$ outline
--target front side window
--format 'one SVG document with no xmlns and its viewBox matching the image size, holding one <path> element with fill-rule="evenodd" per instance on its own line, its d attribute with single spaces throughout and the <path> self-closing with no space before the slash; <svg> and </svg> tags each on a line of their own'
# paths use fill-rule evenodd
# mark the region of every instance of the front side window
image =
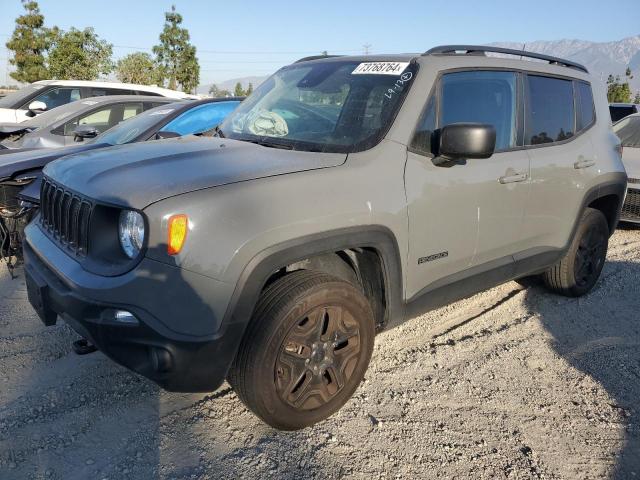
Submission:
<svg viewBox="0 0 640 480">
<path fill-rule="evenodd" d="M 58 88 L 55 88 L 44 93 L 34 98 L 22 107 L 27 109 L 29 104 L 34 101 L 40 101 L 46 104 L 47 110 L 51 110 L 55 108 L 81 99 L 80 88 L 67 88 L 62 87 Z"/>
<path fill-rule="evenodd" d="M 221 122 L 239 105 L 240 101 L 228 101 L 224 102 L 218 102 L 205 104 L 197 106 L 185 112 L 164 126 L 161 130 L 174 132 L 180 135 L 186 135 L 200 133 L 210 130 L 216 126 Z"/>
<path fill-rule="evenodd" d="M 516 146 L 517 132 L 516 128 L 517 108 L 517 78 L 515 72 L 491 71 L 473 71 L 447 74 L 442 77 L 439 128 L 455 123 L 467 122 L 487 124 L 496 127 L 496 151 L 505 150 Z"/>
<path fill-rule="evenodd" d="M 396 62 L 372 62 L 388 64 L 394 63 L 397 67 L 394 74 L 382 74 L 378 69 L 363 68 L 370 63 L 342 60 L 315 63 L 303 62 L 281 69 L 266 81 L 224 121 L 220 127 L 223 135 L 230 138 L 258 143 L 269 146 L 299 150 L 333 152 L 352 152 L 366 150 L 378 143 L 392 123 L 417 71 L 416 65 Z"/>
<path fill-rule="evenodd" d="M 136 112 L 140 113 L 143 107 L 141 103 L 131 103 L 129 104 L 118 104 L 110 105 L 80 116 L 69 122 L 64 125 L 64 136 L 73 135 L 73 131 L 79 126 L 92 126 L 100 133 L 104 132 L 116 125 L 125 119 L 125 111 L 130 118 Z"/>
<path fill-rule="evenodd" d="M 538 145 L 566 140 L 572 137 L 575 131 L 574 121 L 575 119 L 572 81 L 563 79 L 531 75 L 527 75 L 527 104 L 525 110 L 525 145 Z"/>
<path fill-rule="evenodd" d="M 419 154 L 428 155 L 432 155 L 434 152 L 432 144 L 432 140 L 433 134 L 436 129 L 436 103 L 435 96 L 431 95 L 429 99 L 426 107 L 419 122 L 411 144 L 411 149 Z"/>
<path fill-rule="evenodd" d="M 435 152 L 431 143 L 434 130 L 455 123 L 479 123 L 491 125 L 496 129 L 496 151 L 506 150 L 517 145 L 517 76 L 515 72 L 493 71 L 466 71 L 444 74 L 437 89 L 439 93 L 439 115 L 437 113 L 435 96 L 431 96 L 418 124 L 412 143 L 412 149 L 418 153 L 430 155 Z"/>
</svg>

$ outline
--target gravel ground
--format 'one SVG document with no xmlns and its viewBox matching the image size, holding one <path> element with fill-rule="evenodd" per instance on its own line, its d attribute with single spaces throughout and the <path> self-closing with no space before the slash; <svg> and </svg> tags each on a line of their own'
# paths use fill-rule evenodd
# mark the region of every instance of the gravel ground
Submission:
<svg viewBox="0 0 640 480">
<path fill-rule="evenodd" d="M 491 478 L 640 478 L 640 238 L 640 230 L 622 229 L 614 235 L 602 279 L 590 296 L 575 300 L 551 295 L 535 284 L 525 289 L 512 282 L 408 322 L 379 336 L 368 376 L 352 400 L 336 415 L 313 428 L 287 434 L 268 428 L 248 412 L 227 385 L 211 395 L 166 393 L 148 381 L 112 363 L 100 353 L 79 357 L 71 353 L 71 342 L 78 337 L 62 323 L 46 329 L 28 305 L 22 275 L 12 282 L 0 267 L 0 479 L 174 478 L 179 479 L 237 478 Z"/>
</svg>

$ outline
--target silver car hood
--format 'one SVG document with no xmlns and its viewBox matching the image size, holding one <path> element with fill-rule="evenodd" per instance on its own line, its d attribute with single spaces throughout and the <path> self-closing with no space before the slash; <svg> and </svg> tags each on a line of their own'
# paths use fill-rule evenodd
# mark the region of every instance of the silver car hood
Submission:
<svg viewBox="0 0 640 480">
<path fill-rule="evenodd" d="M 244 181 L 291 173 L 340 165 L 345 162 L 347 154 L 304 152 L 270 148 L 251 143 L 226 139 L 189 136 L 176 139 L 151 141 L 102 149 L 69 156 L 48 164 L 44 171 L 45 175 L 57 183 L 97 201 L 140 209 L 160 200 L 192 191 Z"/>
</svg>

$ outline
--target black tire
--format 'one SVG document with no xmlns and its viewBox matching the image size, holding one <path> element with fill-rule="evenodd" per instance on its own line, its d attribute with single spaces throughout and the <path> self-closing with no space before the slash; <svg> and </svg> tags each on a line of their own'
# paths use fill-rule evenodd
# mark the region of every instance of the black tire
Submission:
<svg viewBox="0 0 640 480">
<path fill-rule="evenodd" d="M 327 418 L 341 408 L 353 394 L 364 377 L 372 354 L 375 334 L 375 324 L 371 306 L 363 294 L 349 283 L 326 274 L 312 271 L 295 271 L 277 280 L 264 291 L 260 298 L 228 376 L 228 381 L 244 404 L 267 424 L 282 430 L 295 430 L 307 427 Z"/>
<path fill-rule="evenodd" d="M 544 273 L 544 281 L 547 288 L 556 293 L 571 297 L 579 297 L 589 292 L 597 282 L 605 262 L 608 247 L 609 229 L 607 221 L 602 212 L 588 207 L 584 212 L 568 252 L 560 261 Z"/>
</svg>

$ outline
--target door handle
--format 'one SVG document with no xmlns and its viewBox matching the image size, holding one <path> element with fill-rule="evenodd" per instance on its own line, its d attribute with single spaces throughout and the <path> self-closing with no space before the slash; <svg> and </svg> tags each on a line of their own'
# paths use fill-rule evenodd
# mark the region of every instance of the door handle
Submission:
<svg viewBox="0 0 640 480">
<path fill-rule="evenodd" d="M 578 161 L 574 163 L 574 168 L 577 169 L 581 169 L 590 167 L 595 165 L 596 162 L 592 160 L 588 160 L 584 159 Z"/>
<path fill-rule="evenodd" d="M 527 173 L 517 173 L 515 174 L 503 176 L 498 179 L 501 184 L 505 184 L 521 182 L 525 181 L 529 178 Z"/>
</svg>

